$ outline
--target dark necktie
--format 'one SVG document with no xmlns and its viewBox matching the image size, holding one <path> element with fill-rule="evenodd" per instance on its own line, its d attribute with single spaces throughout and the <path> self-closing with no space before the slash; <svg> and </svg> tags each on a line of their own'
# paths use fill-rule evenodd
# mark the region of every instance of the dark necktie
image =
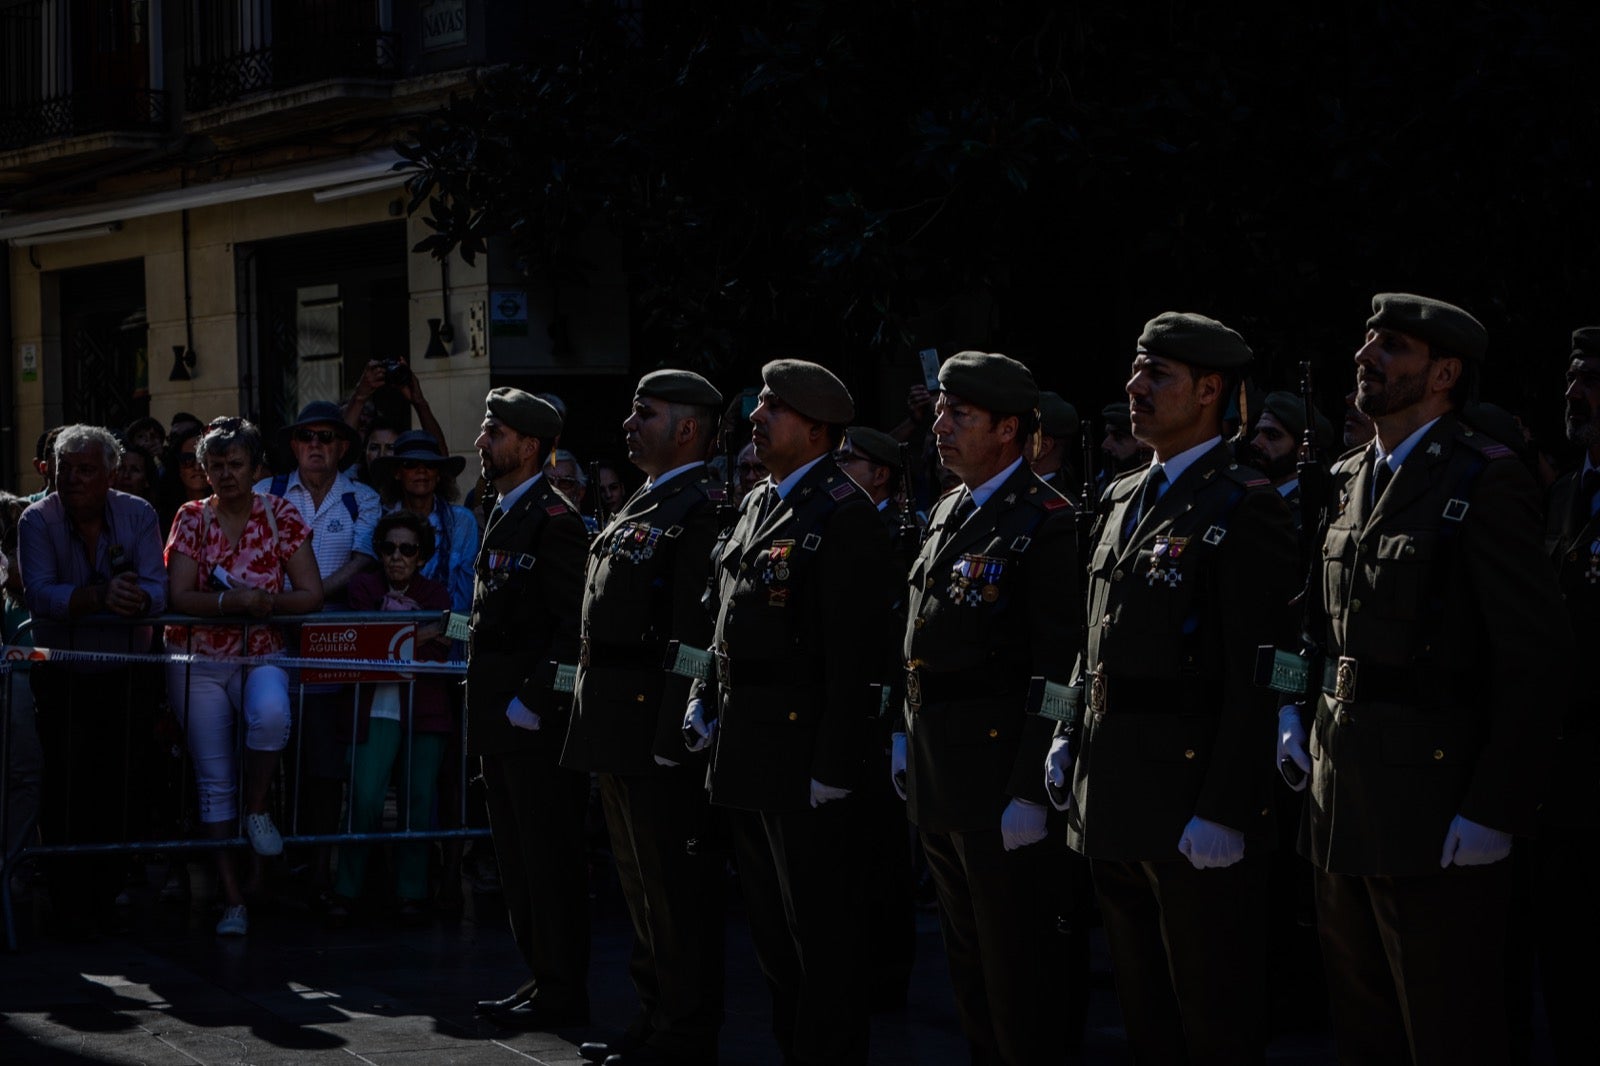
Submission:
<svg viewBox="0 0 1600 1066">
<path fill-rule="evenodd" d="M 1392 479 L 1394 472 L 1393 467 L 1385 460 L 1379 460 L 1374 468 L 1372 505 L 1376 507 L 1377 503 L 1382 497 L 1385 490 Z"/>
<path fill-rule="evenodd" d="M 779 496 L 775 486 L 768 485 L 765 489 L 758 511 L 758 517 L 757 526 L 764 524 L 778 504 Z"/>
<path fill-rule="evenodd" d="M 1144 516 L 1154 507 L 1167 480 L 1164 470 L 1161 466 L 1153 466 L 1147 474 L 1140 491 L 1137 506 L 1130 511 L 1124 525 L 1123 534 L 1125 540 L 1130 536 Z"/>
<path fill-rule="evenodd" d="M 1579 514 L 1585 519 L 1592 517 L 1595 512 L 1595 495 L 1600 492 L 1600 469 L 1591 468 L 1584 471 L 1580 477 L 1577 504 Z"/>
</svg>

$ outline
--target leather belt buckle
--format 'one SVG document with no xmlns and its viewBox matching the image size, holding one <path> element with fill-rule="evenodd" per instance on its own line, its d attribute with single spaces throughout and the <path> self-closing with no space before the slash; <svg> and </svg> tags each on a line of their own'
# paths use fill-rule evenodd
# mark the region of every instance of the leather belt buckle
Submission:
<svg viewBox="0 0 1600 1066">
<path fill-rule="evenodd" d="M 731 687 L 731 661 L 726 652 L 719 650 L 714 653 L 716 668 L 716 675 L 719 686 L 726 688 Z"/>
<path fill-rule="evenodd" d="M 906 686 L 905 693 L 907 702 L 913 709 L 920 708 L 923 701 L 923 696 L 919 666 L 916 660 L 908 662 L 905 670 L 906 680 Z"/>
<path fill-rule="evenodd" d="M 590 667 L 591 659 L 591 647 L 589 637 L 581 637 L 579 662 L 579 666 L 586 670 Z"/>
<path fill-rule="evenodd" d="M 1337 662 L 1333 696 L 1342 702 L 1354 702 L 1358 676 L 1358 660 L 1347 656 L 1341 656 Z"/>
<path fill-rule="evenodd" d="M 1090 713 L 1097 716 L 1103 715 L 1105 710 L 1107 685 L 1105 672 L 1101 670 L 1095 670 L 1089 674 L 1088 693 L 1088 705 Z"/>
</svg>

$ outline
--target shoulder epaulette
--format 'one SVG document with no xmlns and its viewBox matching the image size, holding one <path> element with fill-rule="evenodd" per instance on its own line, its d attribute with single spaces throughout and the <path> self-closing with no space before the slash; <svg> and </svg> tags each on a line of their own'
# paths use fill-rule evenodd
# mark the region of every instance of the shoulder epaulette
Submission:
<svg viewBox="0 0 1600 1066">
<path fill-rule="evenodd" d="M 559 503 L 548 505 L 545 509 L 547 514 L 554 516 L 567 513 L 569 509 L 565 504 Z"/>
<path fill-rule="evenodd" d="M 1045 510 L 1051 512 L 1072 506 L 1070 501 L 1059 495 L 1048 497 L 1042 501 L 1042 505 Z"/>
<path fill-rule="evenodd" d="M 1457 436 L 1458 441 L 1478 452 L 1486 458 L 1493 460 L 1512 458 L 1516 458 L 1516 454 L 1511 448 L 1484 434 L 1470 429 L 1463 429 Z"/>
<path fill-rule="evenodd" d="M 847 481 L 829 491 L 829 495 L 836 501 L 841 501 L 851 495 L 856 491 L 856 487 L 853 482 Z"/>
<path fill-rule="evenodd" d="M 1254 468 L 1235 463 L 1231 463 L 1222 468 L 1223 475 L 1246 488 L 1257 488 L 1271 485 L 1271 481 Z"/>
</svg>

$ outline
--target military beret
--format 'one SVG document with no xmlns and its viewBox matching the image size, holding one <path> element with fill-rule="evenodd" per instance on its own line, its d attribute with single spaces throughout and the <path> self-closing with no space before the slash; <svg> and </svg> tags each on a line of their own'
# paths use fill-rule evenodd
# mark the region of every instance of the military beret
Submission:
<svg viewBox="0 0 1600 1066">
<path fill-rule="evenodd" d="M 660 369 L 644 375 L 637 384 L 635 395 L 701 407 L 720 408 L 723 398 L 720 392 L 702 376 L 691 371 L 675 369 Z"/>
<path fill-rule="evenodd" d="M 816 363 L 794 359 L 780 359 L 766 364 L 762 369 L 762 379 L 767 388 L 803 416 L 814 421 L 834 425 L 846 425 L 853 419 L 855 412 L 853 400 L 843 383 L 831 372 Z"/>
<path fill-rule="evenodd" d="M 1080 428 L 1080 420 L 1076 409 L 1058 394 L 1052 391 L 1040 391 L 1038 403 L 1042 430 L 1045 435 L 1059 439 L 1064 439 L 1076 436 Z"/>
<path fill-rule="evenodd" d="M 1384 328 L 1411 335 L 1466 361 L 1477 363 L 1483 360 L 1487 342 L 1487 332 L 1478 320 L 1457 306 L 1426 297 L 1402 293 L 1379 293 L 1372 298 L 1373 313 L 1367 321 L 1368 329 Z"/>
<path fill-rule="evenodd" d="M 1298 440 L 1304 435 L 1304 406 L 1302 398 L 1296 393 L 1284 390 L 1269 392 L 1262 404 L 1262 413 L 1269 413 L 1288 434 Z M 1326 449 L 1335 444 L 1331 424 L 1320 411 L 1315 411 L 1316 425 L 1315 433 L 1319 447 Z"/>
<path fill-rule="evenodd" d="M 1040 393 L 1032 374 L 1024 364 L 1003 354 L 964 351 L 951 355 L 939 368 L 939 382 L 942 389 L 995 414 L 1008 415 L 1034 411 L 1039 405 Z"/>
<path fill-rule="evenodd" d="M 1166 312 L 1147 322 L 1138 340 L 1139 350 L 1205 369 L 1224 370 L 1242 368 L 1252 360 L 1252 352 L 1239 334 L 1218 321 L 1199 314 L 1183 312 Z"/>
<path fill-rule="evenodd" d="M 507 387 L 490 389 L 485 402 L 487 413 L 524 436 L 536 437 L 547 442 L 560 435 L 564 423 L 556 408 L 547 401 L 519 389 Z"/>
<path fill-rule="evenodd" d="M 1101 416 L 1104 423 L 1116 425 L 1125 431 L 1131 429 L 1131 415 L 1128 403 L 1124 400 L 1123 402 L 1108 404 L 1102 409 Z"/>
<path fill-rule="evenodd" d="M 1585 327 L 1572 331 L 1572 358 L 1600 358 L 1600 327 Z"/>
<path fill-rule="evenodd" d="M 845 432 L 846 438 L 855 451 L 878 464 L 898 468 L 900 460 L 900 442 L 887 433 L 873 428 L 862 426 L 851 426 Z"/>
</svg>

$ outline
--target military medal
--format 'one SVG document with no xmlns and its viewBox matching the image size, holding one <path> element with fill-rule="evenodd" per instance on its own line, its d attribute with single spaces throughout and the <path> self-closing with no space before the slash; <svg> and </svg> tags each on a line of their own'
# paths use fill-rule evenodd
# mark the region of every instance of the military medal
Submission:
<svg viewBox="0 0 1600 1066">
<path fill-rule="evenodd" d="M 790 563 L 797 542 L 792 539 L 774 540 L 767 550 L 767 566 L 763 574 L 763 581 L 769 585 L 790 580 L 791 572 Z M 787 590 L 784 590 L 784 598 L 787 598 Z"/>
<path fill-rule="evenodd" d="M 981 590 L 981 599 L 987 603 L 994 603 L 999 597 L 999 590 L 997 586 L 993 584 L 985 584 Z"/>
<path fill-rule="evenodd" d="M 1157 536 L 1150 554 L 1150 567 L 1146 575 L 1147 586 L 1153 587 L 1157 582 L 1163 582 L 1171 589 L 1182 583 L 1182 574 L 1176 565 L 1187 545 L 1188 537 L 1179 537 Z"/>
</svg>

